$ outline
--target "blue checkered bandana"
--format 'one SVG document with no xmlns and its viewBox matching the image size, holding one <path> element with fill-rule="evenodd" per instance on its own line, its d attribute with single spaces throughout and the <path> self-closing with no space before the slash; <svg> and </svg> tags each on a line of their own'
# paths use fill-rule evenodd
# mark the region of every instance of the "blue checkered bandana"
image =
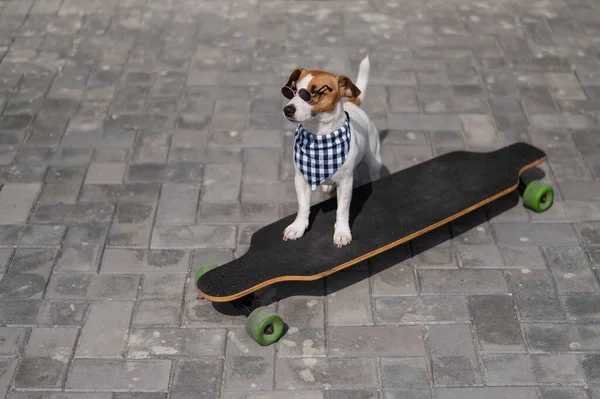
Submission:
<svg viewBox="0 0 600 399">
<path fill-rule="evenodd" d="M 311 133 L 304 129 L 302 125 L 298 124 L 295 135 L 294 156 L 294 162 L 306 180 L 313 191 L 324 181 L 329 178 L 342 166 L 346 159 L 349 151 L 351 134 L 349 123 L 349 116 L 346 112 L 347 117 L 345 122 L 341 127 L 330 133 L 323 135 L 316 135 Z"/>
</svg>

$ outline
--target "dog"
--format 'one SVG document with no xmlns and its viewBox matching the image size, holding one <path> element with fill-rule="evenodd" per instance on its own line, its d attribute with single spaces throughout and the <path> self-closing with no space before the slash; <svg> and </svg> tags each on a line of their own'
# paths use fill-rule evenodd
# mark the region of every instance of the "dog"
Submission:
<svg viewBox="0 0 600 399">
<path fill-rule="evenodd" d="M 336 188 L 337 200 L 336 221 L 334 226 L 333 243 L 339 248 L 350 243 L 352 238 L 349 222 L 349 213 L 355 170 L 359 163 L 364 160 L 368 168 L 370 179 L 375 180 L 379 178 L 382 166 L 379 134 L 377 129 L 366 113 L 359 107 L 365 96 L 370 66 L 368 54 L 360 63 L 356 84 L 346 75 L 336 76 L 330 73 L 318 70 L 306 70 L 297 67 L 290 75 L 286 84 L 281 90 L 284 97 L 289 100 L 283 108 L 283 114 L 288 120 L 297 124 L 294 148 L 294 163 L 295 167 L 294 184 L 297 196 L 298 210 L 296 218 L 283 232 L 283 240 L 295 240 L 303 236 L 308 227 L 312 191 L 320 186 L 325 193 L 331 193 Z"/>
</svg>

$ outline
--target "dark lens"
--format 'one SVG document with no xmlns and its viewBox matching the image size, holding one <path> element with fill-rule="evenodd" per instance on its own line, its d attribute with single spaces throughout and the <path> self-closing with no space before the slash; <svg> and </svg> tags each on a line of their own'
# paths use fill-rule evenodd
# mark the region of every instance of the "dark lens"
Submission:
<svg viewBox="0 0 600 399">
<path fill-rule="evenodd" d="M 312 96 L 311 95 L 309 91 L 305 89 L 301 89 L 299 92 L 299 95 L 301 99 L 307 102 L 310 102 Z"/>
<path fill-rule="evenodd" d="M 286 86 L 285 86 L 283 87 L 282 87 L 281 91 L 284 97 L 288 98 L 286 99 L 291 99 L 294 97 L 294 93 L 292 89 Z"/>
</svg>

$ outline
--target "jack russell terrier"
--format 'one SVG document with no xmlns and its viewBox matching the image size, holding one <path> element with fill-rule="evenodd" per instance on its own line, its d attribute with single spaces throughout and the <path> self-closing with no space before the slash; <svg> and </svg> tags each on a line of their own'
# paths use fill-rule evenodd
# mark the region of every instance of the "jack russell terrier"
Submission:
<svg viewBox="0 0 600 399">
<path fill-rule="evenodd" d="M 352 238 L 349 222 L 349 212 L 353 186 L 355 168 L 364 159 L 369 170 L 369 175 L 373 181 L 379 178 L 382 165 L 378 130 L 363 110 L 359 107 L 365 96 L 369 72 L 369 60 L 368 56 L 361 61 L 357 78 L 356 85 L 346 75 L 336 76 L 331 73 L 315 70 L 294 69 L 281 92 L 290 101 L 283 107 L 283 114 L 289 121 L 297 123 L 295 135 L 294 152 L 295 175 L 294 181 L 298 202 L 298 212 L 294 222 L 284 229 L 283 240 L 294 240 L 302 237 L 309 224 L 311 194 L 320 184 L 324 193 L 331 193 L 337 187 L 337 208 L 333 239 L 335 246 L 341 247 L 350 243 Z"/>
</svg>

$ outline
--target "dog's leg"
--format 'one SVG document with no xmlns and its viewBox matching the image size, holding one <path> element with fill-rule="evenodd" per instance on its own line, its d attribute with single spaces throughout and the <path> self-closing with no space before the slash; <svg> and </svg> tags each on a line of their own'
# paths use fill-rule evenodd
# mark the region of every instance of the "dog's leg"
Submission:
<svg viewBox="0 0 600 399">
<path fill-rule="evenodd" d="M 302 237 L 309 224 L 310 205 L 311 199 L 311 188 L 300 173 L 296 172 L 294 179 L 295 189 L 297 194 L 298 206 L 298 212 L 295 221 L 284 230 L 284 235 L 283 240 L 287 241 L 288 239 L 293 240 Z"/>
<path fill-rule="evenodd" d="M 334 244 L 341 247 L 350 243 L 352 239 L 349 223 L 349 215 L 353 184 L 353 176 L 350 174 L 349 176 L 345 176 L 337 185 L 337 205 L 336 222 L 334 228 Z"/>
</svg>

